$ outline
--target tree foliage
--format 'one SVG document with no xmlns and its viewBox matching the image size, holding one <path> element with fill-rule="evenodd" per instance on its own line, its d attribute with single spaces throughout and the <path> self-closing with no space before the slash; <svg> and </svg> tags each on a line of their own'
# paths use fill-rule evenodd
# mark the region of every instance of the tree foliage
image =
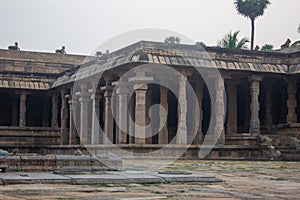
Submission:
<svg viewBox="0 0 300 200">
<path fill-rule="evenodd" d="M 172 36 L 168 36 L 170 37 L 165 38 L 164 43 L 173 44 L 180 44 L 181 40 L 179 37 Z"/>
<path fill-rule="evenodd" d="M 238 13 L 251 20 L 251 50 L 253 50 L 254 42 L 255 25 L 254 22 L 256 18 L 263 15 L 265 10 L 270 3 L 269 0 L 235 0 L 234 4 Z"/>
<path fill-rule="evenodd" d="M 262 46 L 261 51 L 272 51 L 274 47 L 274 46 L 270 44 L 266 44 Z"/>
<path fill-rule="evenodd" d="M 195 44 L 197 46 L 199 46 L 206 47 L 206 44 L 202 42 L 197 41 Z"/>
<path fill-rule="evenodd" d="M 235 31 L 233 34 L 230 30 L 230 33 L 226 34 L 222 40 L 218 41 L 218 47 L 234 49 L 248 49 L 247 44 L 250 41 L 245 37 L 239 40 L 238 37 L 238 33 L 239 35 L 240 31 Z"/>
</svg>

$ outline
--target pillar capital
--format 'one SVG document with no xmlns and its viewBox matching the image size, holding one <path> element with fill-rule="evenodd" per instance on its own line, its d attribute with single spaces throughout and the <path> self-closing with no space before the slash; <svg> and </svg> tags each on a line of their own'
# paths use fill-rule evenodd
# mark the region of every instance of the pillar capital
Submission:
<svg viewBox="0 0 300 200">
<path fill-rule="evenodd" d="M 113 75 L 107 75 L 103 78 L 106 83 L 106 85 L 109 85 L 113 79 L 112 76 Z"/>
<path fill-rule="evenodd" d="M 110 85 L 105 85 L 107 86 L 103 86 L 99 89 L 106 91 L 115 89 L 114 88 L 114 86 Z"/>
<path fill-rule="evenodd" d="M 16 89 L 15 94 L 27 94 L 25 95 L 31 94 L 31 92 L 26 90 L 17 90 Z"/>
<path fill-rule="evenodd" d="M 141 91 L 145 91 L 146 92 L 148 88 L 148 85 L 146 84 L 135 84 L 134 86 L 134 90 Z"/>
<path fill-rule="evenodd" d="M 263 80 L 263 76 L 253 75 L 252 74 L 249 78 L 250 83 L 251 82 L 254 81 L 258 81 L 259 82 Z"/>
</svg>

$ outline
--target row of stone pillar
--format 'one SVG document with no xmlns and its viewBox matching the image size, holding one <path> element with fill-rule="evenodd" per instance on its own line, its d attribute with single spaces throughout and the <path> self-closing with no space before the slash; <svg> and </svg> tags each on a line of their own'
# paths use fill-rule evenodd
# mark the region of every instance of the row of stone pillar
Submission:
<svg viewBox="0 0 300 200">
<path fill-rule="evenodd" d="M 13 99 L 12 106 L 12 124 L 13 126 L 26 127 L 27 125 L 27 114 L 28 110 L 27 106 L 28 100 L 28 95 L 32 94 L 30 93 L 32 92 L 24 90 L 20 90 L 16 92 L 16 95 L 19 95 L 19 100 L 18 102 L 18 98 L 14 97 Z M 51 101 L 52 107 L 51 121 L 50 123 L 52 128 L 58 128 L 57 115 L 57 97 L 56 95 L 52 95 L 52 103 Z M 49 122 L 48 117 L 48 109 L 45 102 L 43 102 L 43 111 L 42 109 L 43 115 L 42 126 L 44 127 L 48 127 Z M 19 114 L 19 118 L 17 118 L 18 116 Z"/>
<path fill-rule="evenodd" d="M 109 144 L 113 143 L 114 137 L 114 122 L 111 103 L 113 92 L 113 87 L 108 80 L 105 86 L 98 88 L 94 86 L 90 91 L 85 85 L 81 87 L 81 90 L 75 94 L 65 94 L 64 90 L 61 93 L 62 100 L 61 107 L 61 139 L 63 144 L 67 143 L 72 144 L 76 144 L 76 132 L 74 116 L 80 111 L 79 127 L 80 144 Z M 144 127 L 146 126 L 148 121 L 147 117 L 148 113 L 147 92 L 149 88 L 147 85 L 135 85 L 135 99 L 129 99 L 128 91 L 121 88 L 116 89 L 117 103 L 116 101 L 117 120 L 118 124 L 121 128 L 116 127 L 115 136 L 115 141 L 119 144 L 133 143 L 138 144 L 144 144 L 151 143 Z M 202 125 L 203 113 L 202 109 L 203 87 L 203 82 L 199 81 L 196 82 L 195 92 L 199 103 L 199 112 L 195 113 L 195 117 L 199 118 L 199 123 L 194 141 L 190 139 L 187 130 L 187 105 L 186 80 L 182 78 L 179 79 L 178 101 L 180 105 L 178 108 L 178 129 L 176 137 L 176 144 L 187 144 L 192 142 L 195 144 L 201 144 L 202 140 Z M 225 144 L 225 136 L 224 117 L 225 113 L 224 106 L 225 101 L 224 90 L 224 78 L 220 77 L 214 80 L 214 91 L 216 96 L 214 117 L 215 117 L 214 131 L 220 133 L 219 143 Z M 252 76 L 249 78 L 250 88 L 250 127 L 249 131 L 251 135 L 256 135 L 260 134 L 259 104 L 260 83 L 263 79 L 259 76 Z M 226 134 L 237 134 L 237 81 L 233 79 L 226 80 L 227 98 L 227 115 Z M 296 85 L 295 81 L 288 81 L 287 89 L 288 95 L 287 108 L 288 106 L 287 122 L 297 122 L 296 107 Z M 168 144 L 168 125 L 166 120 L 158 134 L 158 144 Z M 160 104 L 168 113 L 168 90 L 165 86 L 160 86 Z M 99 100 L 104 97 L 104 129 L 102 133 L 98 120 L 100 113 Z M 92 102 L 92 109 L 91 135 L 88 140 L 88 103 L 91 98 Z M 272 123 L 271 114 L 271 109 L 268 105 L 266 108 L 266 124 Z M 57 116 L 54 110 L 57 110 L 57 97 L 53 96 L 52 101 L 54 106 L 52 106 L 52 115 Z M 67 141 L 67 123 L 68 109 L 70 118 L 69 141 Z M 271 94 L 269 89 L 266 93 L 266 103 L 271 103 Z M 57 119 L 52 116 L 52 126 L 57 127 Z M 76 110 L 77 99 L 80 105 L 80 110 Z M 135 124 L 129 119 L 129 114 L 135 120 Z M 23 115 L 20 110 L 20 123 L 21 125 Z M 24 95 L 20 100 L 20 104 L 24 102 Z"/>
</svg>

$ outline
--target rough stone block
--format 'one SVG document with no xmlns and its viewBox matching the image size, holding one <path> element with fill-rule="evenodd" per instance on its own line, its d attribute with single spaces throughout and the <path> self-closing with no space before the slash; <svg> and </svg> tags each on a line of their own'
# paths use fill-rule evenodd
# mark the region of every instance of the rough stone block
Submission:
<svg viewBox="0 0 300 200">
<path fill-rule="evenodd" d="M 20 161 L 21 171 L 52 171 L 55 169 L 56 163 L 55 156 L 48 155 L 46 156 L 22 156 L 20 157 Z"/>
</svg>

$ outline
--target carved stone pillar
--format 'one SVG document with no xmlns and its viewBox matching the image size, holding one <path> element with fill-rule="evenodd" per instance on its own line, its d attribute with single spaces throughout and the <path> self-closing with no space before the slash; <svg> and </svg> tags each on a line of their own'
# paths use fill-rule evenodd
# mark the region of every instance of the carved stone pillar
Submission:
<svg viewBox="0 0 300 200">
<path fill-rule="evenodd" d="M 265 87 L 265 125 L 269 133 L 271 131 L 272 125 L 272 84 L 266 84 Z"/>
<path fill-rule="evenodd" d="M 65 90 L 61 90 L 61 123 L 60 134 L 60 138 L 61 144 L 67 144 L 68 142 L 67 137 L 68 139 L 67 132 L 67 124 L 68 116 L 67 99 L 65 98 L 66 92 Z"/>
<path fill-rule="evenodd" d="M 69 110 L 69 144 L 77 144 L 77 131 L 76 126 L 77 104 L 77 99 L 76 95 L 72 95 L 74 94 L 70 95 L 66 95 L 66 98 L 68 98 Z"/>
<path fill-rule="evenodd" d="M 215 113 L 211 113 L 214 115 L 215 115 L 215 125 L 214 129 L 215 135 L 219 137 L 218 142 L 218 144 L 225 144 L 225 139 L 224 120 L 225 113 L 224 102 L 224 81 L 223 77 L 219 76 L 217 77 L 215 77 L 215 93 L 216 97 L 215 106 Z"/>
<path fill-rule="evenodd" d="M 197 118 L 199 119 L 199 123 L 198 126 L 196 125 L 197 130 L 195 139 L 194 140 L 194 144 L 198 145 L 202 143 L 203 137 L 202 129 L 203 111 L 202 107 L 203 93 L 203 82 L 201 81 L 197 81 L 196 84 L 195 88 L 195 92 L 197 99 L 199 107 L 199 112 L 195 112 L 195 116 L 196 120 Z"/>
<path fill-rule="evenodd" d="M 152 138 L 153 134 L 152 132 L 153 130 L 151 126 L 152 123 L 151 122 L 152 112 L 151 114 L 150 108 L 152 104 L 152 92 L 150 87 L 148 85 L 148 89 L 146 95 L 146 124 L 149 125 L 146 131 L 146 144 L 152 144 Z"/>
<path fill-rule="evenodd" d="M 160 127 L 162 127 L 162 128 L 159 133 L 158 138 L 158 144 L 168 144 L 168 109 L 168 88 L 165 87 L 161 85 L 160 88 L 160 104 L 164 109 L 166 113 L 166 120 L 164 124 L 163 125 L 163 120 L 161 118 L 163 112 L 162 110 L 158 111 L 160 112 Z"/>
<path fill-rule="evenodd" d="M 105 90 L 104 95 L 105 104 L 104 119 L 104 130 L 103 143 L 106 144 L 112 144 L 113 142 L 113 122 L 112 107 L 111 103 L 112 91 L 113 87 L 107 83 L 108 84 L 100 89 Z"/>
<path fill-rule="evenodd" d="M 80 144 L 89 144 L 88 131 L 88 107 L 89 99 L 90 95 L 87 90 L 87 86 L 86 85 L 82 85 L 81 90 L 82 91 L 77 94 L 79 94 L 80 110 Z"/>
<path fill-rule="evenodd" d="M 52 106 L 52 110 L 51 125 L 52 128 L 58 128 L 58 117 L 57 119 L 58 113 L 58 101 L 57 94 L 53 93 L 52 96 L 52 101 L 51 99 Z"/>
<path fill-rule="evenodd" d="M 135 141 L 134 140 L 135 124 L 135 95 L 134 92 L 130 98 L 129 103 L 130 110 L 129 114 L 129 118 L 130 116 L 129 121 L 128 129 L 129 144 L 134 144 Z"/>
<path fill-rule="evenodd" d="M 227 96 L 228 100 L 227 109 L 227 128 L 226 133 L 229 135 L 233 134 L 237 134 L 237 84 L 235 80 L 230 79 L 230 80 L 227 81 Z"/>
<path fill-rule="evenodd" d="M 25 91 L 21 91 L 20 94 L 20 107 L 19 111 L 20 109 L 19 118 L 19 126 L 21 127 L 25 127 L 26 125 L 26 112 L 27 108 L 26 107 L 27 97 L 27 93 Z"/>
<path fill-rule="evenodd" d="M 176 139 L 176 144 L 187 144 L 187 123 L 186 119 L 187 111 L 187 103 L 186 88 L 186 84 L 187 80 L 183 76 L 179 76 L 179 84 L 178 103 L 178 127 Z M 185 76 L 186 76 L 186 74 L 182 74 Z"/>
<path fill-rule="evenodd" d="M 147 85 L 140 85 L 138 84 L 134 86 L 134 87 L 136 95 L 136 100 L 135 119 L 135 143 L 138 144 L 145 144 L 146 142 L 146 99 L 146 95 L 148 87 Z"/>
<path fill-rule="evenodd" d="M 92 125 L 91 140 L 91 144 L 99 144 L 100 142 L 100 103 L 101 95 L 100 95 L 98 90 L 95 90 L 91 96 L 92 102 Z"/>
<path fill-rule="evenodd" d="M 250 128 L 249 130 L 250 134 L 255 135 L 259 135 L 260 133 L 260 128 L 259 109 L 259 105 L 260 81 L 262 81 L 262 78 L 258 76 L 253 76 L 249 79 L 250 83 L 250 93 L 251 99 L 250 110 L 251 114 L 250 119 Z"/>
<path fill-rule="evenodd" d="M 297 86 L 295 80 L 288 80 L 287 83 L 287 91 L 288 95 L 287 104 L 288 111 L 287 116 L 287 120 L 286 118 L 287 123 L 296 123 L 297 121 L 297 116 L 296 112 L 297 102 L 296 98 Z"/>
<path fill-rule="evenodd" d="M 117 135 L 119 144 L 126 144 L 127 142 L 128 123 L 128 95 L 129 91 L 121 86 L 122 87 L 117 88 L 116 93 L 118 97 L 118 114 L 118 124 L 119 126 Z"/>
</svg>

